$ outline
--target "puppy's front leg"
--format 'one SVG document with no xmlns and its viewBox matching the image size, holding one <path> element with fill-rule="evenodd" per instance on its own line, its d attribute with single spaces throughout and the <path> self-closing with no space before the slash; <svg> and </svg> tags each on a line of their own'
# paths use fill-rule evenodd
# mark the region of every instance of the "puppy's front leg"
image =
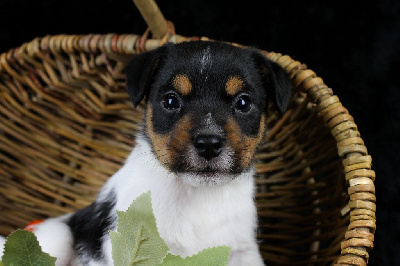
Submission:
<svg viewBox="0 0 400 266">
<path fill-rule="evenodd" d="M 33 231 L 41 247 L 42 251 L 47 253 L 51 256 L 57 258 L 55 265 L 58 266 L 70 266 L 81 265 L 75 263 L 76 256 L 73 247 L 73 237 L 70 230 L 69 226 L 65 222 L 65 221 L 69 215 L 65 215 L 57 218 L 48 219 L 41 223 L 32 227 Z"/>
</svg>

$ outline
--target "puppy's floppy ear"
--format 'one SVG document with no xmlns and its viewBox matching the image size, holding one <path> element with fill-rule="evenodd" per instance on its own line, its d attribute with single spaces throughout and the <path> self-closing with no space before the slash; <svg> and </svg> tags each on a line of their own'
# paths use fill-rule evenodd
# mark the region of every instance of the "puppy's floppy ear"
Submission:
<svg viewBox="0 0 400 266">
<path fill-rule="evenodd" d="M 257 51 L 253 51 L 253 57 L 257 67 L 261 73 L 264 85 L 267 89 L 267 95 L 272 98 L 277 109 L 282 115 L 286 110 L 290 102 L 292 87 L 292 83 L 290 78 L 288 74 L 276 63 L 268 59 Z"/>
<path fill-rule="evenodd" d="M 128 93 L 133 104 L 136 107 L 149 92 L 153 79 L 166 55 L 167 51 L 167 47 L 163 46 L 157 49 L 135 56 L 129 63 L 126 68 L 126 84 Z"/>
</svg>

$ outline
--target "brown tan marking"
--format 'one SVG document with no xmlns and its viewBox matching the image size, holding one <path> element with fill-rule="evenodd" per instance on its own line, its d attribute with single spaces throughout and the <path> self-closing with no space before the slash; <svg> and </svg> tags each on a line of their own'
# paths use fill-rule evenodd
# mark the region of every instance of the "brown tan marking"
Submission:
<svg viewBox="0 0 400 266">
<path fill-rule="evenodd" d="M 170 147 L 170 155 L 172 163 L 179 162 L 177 161 L 182 160 L 182 155 L 185 154 L 188 148 L 191 144 L 191 136 L 190 134 L 192 125 L 191 120 L 189 115 L 184 115 L 181 119 L 177 121 L 177 123 L 172 132 L 170 142 L 169 149 Z"/>
<path fill-rule="evenodd" d="M 175 127 L 167 134 L 158 134 L 154 132 L 152 120 L 152 108 L 151 104 L 148 104 L 146 116 L 146 124 L 147 134 L 152 144 L 155 153 L 158 159 L 162 165 L 168 169 L 170 169 L 177 161 L 184 151 L 185 148 L 188 147 L 191 140 L 190 136 L 191 124 L 190 117 L 187 115 L 183 116 L 180 120 L 178 120 Z"/>
<path fill-rule="evenodd" d="M 183 95 L 188 95 L 192 90 L 192 85 L 189 79 L 186 75 L 180 74 L 179 74 L 175 76 L 172 82 L 173 82 L 173 85 L 178 92 Z"/>
<path fill-rule="evenodd" d="M 226 83 L 226 84 L 225 88 L 228 95 L 233 96 L 237 95 L 238 92 L 244 87 L 244 83 L 242 79 L 241 78 L 237 76 L 232 76 L 234 77 L 230 77 Z"/>
<path fill-rule="evenodd" d="M 154 151 L 157 157 L 161 164 L 167 167 L 169 165 L 170 161 L 168 154 L 168 150 L 167 145 L 169 137 L 168 134 L 162 135 L 163 134 L 158 134 L 154 132 L 152 121 L 152 107 L 150 103 L 149 102 L 146 111 L 146 126 L 147 134 L 152 144 L 153 148 Z"/>
<path fill-rule="evenodd" d="M 251 164 L 257 147 L 262 140 L 264 136 L 265 132 L 265 115 L 263 114 L 260 120 L 260 125 L 258 135 L 255 137 L 250 137 L 243 135 L 239 125 L 237 123 L 233 118 L 228 118 L 228 121 L 225 127 L 227 134 L 227 139 L 232 148 L 233 148 L 238 156 L 236 157 L 240 158 L 240 164 L 243 169 L 248 168 Z"/>
</svg>

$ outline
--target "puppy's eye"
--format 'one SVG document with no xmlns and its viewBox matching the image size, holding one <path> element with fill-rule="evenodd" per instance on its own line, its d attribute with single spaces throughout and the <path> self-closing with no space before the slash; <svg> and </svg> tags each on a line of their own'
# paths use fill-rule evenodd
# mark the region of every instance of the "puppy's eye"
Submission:
<svg viewBox="0 0 400 266">
<path fill-rule="evenodd" d="M 250 111 L 252 107 L 252 105 L 250 97 L 247 95 L 240 95 L 236 100 L 235 104 L 234 104 L 235 109 L 239 111 L 244 113 Z"/>
<path fill-rule="evenodd" d="M 175 94 L 171 93 L 165 95 L 163 99 L 163 105 L 165 109 L 170 110 L 176 110 L 181 108 L 181 104 L 180 100 Z"/>
</svg>

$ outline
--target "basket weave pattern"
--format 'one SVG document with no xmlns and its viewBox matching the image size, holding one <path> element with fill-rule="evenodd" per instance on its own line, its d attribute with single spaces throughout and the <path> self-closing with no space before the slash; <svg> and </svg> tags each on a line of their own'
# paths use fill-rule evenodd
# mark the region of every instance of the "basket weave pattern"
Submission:
<svg viewBox="0 0 400 266">
<path fill-rule="evenodd" d="M 157 47 L 166 40 L 147 40 L 137 35 L 108 35 L 68 36 L 64 35 L 38 38 L 0 56 L 0 214 L 0 234 L 5 235 L 35 219 L 53 216 L 76 210 L 90 203 L 102 185 L 122 164 L 134 145 L 134 135 L 141 124 L 141 108 L 134 110 L 125 91 L 124 69 L 131 56 Z M 291 75 L 295 89 L 289 111 L 281 118 L 273 115 L 269 122 L 270 130 L 257 154 L 256 197 L 260 222 L 258 233 L 261 252 L 269 265 L 320 265 L 336 263 L 342 265 L 367 265 L 368 253 L 372 247 L 375 227 L 375 192 L 374 183 L 375 173 L 371 169 L 371 160 L 354 120 L 339 100 L 317 75 L 303 64 L 279 53 L 264 53 L 267 57 L 281 65 Z M 170 42 L 179 42 L 187 39 L 180 36 L 167 36 Z"/>
</svg>

